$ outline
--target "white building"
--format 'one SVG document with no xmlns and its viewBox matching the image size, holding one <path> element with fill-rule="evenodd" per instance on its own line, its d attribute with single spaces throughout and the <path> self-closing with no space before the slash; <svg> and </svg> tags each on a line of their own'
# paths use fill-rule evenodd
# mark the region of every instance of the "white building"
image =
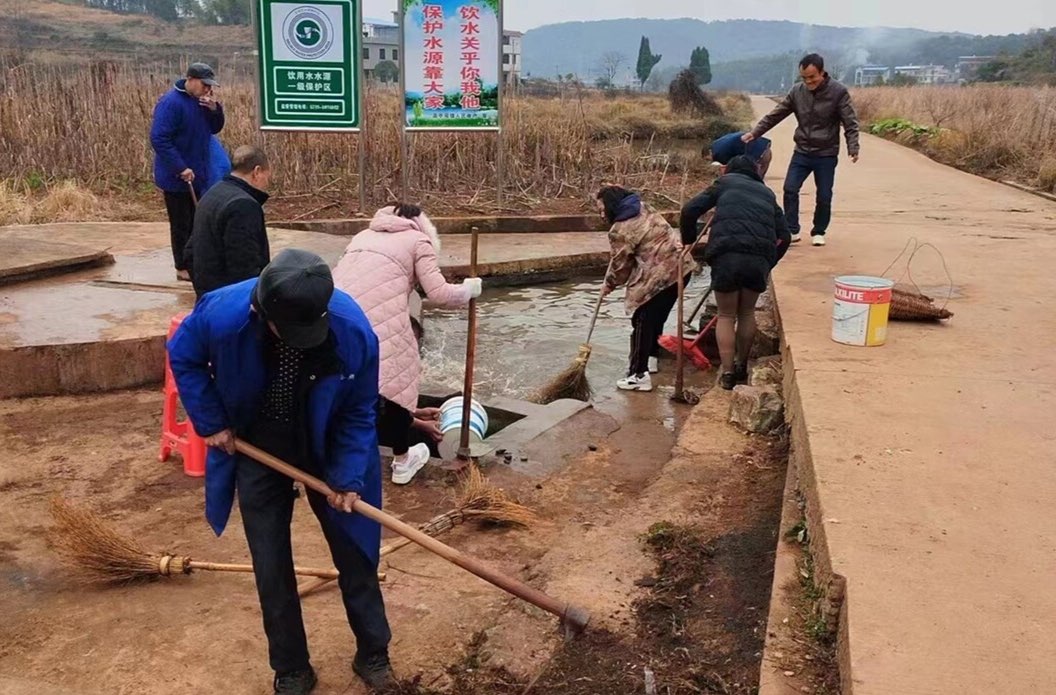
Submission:
<svg viewBox="0 0 1056 695">
<path fill-rule="evenodd" d="M 854 85 L 860 87 L 888 83 L 891 79 L 891 68 L 886 66 L 862 66 L 857 68 L 855 72 Z"/>
<path fill-rule="evenodd" d="M 522 45 L 523 33 L 515 31 L 505 30 L 503 34 L 503 57 L 502 55 L 504 83 L 508 85 L 515 85 L 521 80 L 523 66 Z"/>
<path fill-rule="evenodd" d="M 958 80 L 967 81 L 972 81 L 977 79 L 979 70 L 982 66 L 993 62 L 997 60 L 997 56 L 960 56 L 956 66 L 955 75 Z"/>
<path fill-rule="evenodd" d="M 383 62 L 391 62 L 398 67 L 400 63 L 399 48 L 400 41 L 398 24 L 392 21 L 364 18 L 362 27 L 363 33 L 363 41 L 362 45 L 364 70 L 367 78 L 373 80 L 376 76 L 376 70 L 378 65 Z"/>
<path fill-rule="evenodd" d="M 944 84 L 952 81 L 952 74 L 945 66 L 939 65 L 908 65 L 894 67 L 894 76 L 902 76 L 913 79 L 918 84 Z"/>
</svg>

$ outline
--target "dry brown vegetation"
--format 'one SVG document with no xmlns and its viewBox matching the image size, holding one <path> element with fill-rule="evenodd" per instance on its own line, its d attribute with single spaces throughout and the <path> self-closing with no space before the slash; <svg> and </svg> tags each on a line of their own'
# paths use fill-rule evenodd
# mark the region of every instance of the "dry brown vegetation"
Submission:
<svg viewBox="0 0 1056 695">
<path fill-rule="evenodd" d="M 993 178 L 1013 179 L 1050 191 L 1056 191 L 1056 88 L 1044 88 L 977 85 L 963 88 L 929 87 L 886 87 L 858 90 L 854 97 L 863 123 L 875 123 L 894 118 L 905 119 L 928 129 L 901 128 L 891 132 L 890 137 L 918 148 L 936 160 L 974 173 Z"/>
<path fill-rule="evenodd" d="M 623 96 L 614 99 L 584 90 L 553 99 L 513 95 L 506 100 L 504 209 L 549 212 L 556 200 L 560 209 L 588 207 L 590 191 L 602 181 L 618 181 L 672 204 L 705 184 L 712 174 L 699 156 L 700 144 L 731 128 L 743 127 L 751 115 L 747 99 L 738 95 L 719 96 L 726 116 L 703 119 L 673 114 L 663 96 Z M 154 72 L 111 62 L 99 62 L 75 69 L 29 63 L 0 65 L 0 170 L 8 180 L 7 198 L 22 194 L 25 205 L 14 219 L 39 218 L 24 207 L 35 205 L 42 193 L 68 180 L 101 197 L 137 198 L 157 208 L 151 175 L 153 155 L 147 138 L 155 100 L 169 87 L 173 70 Z M 280 199 L 298 196 L 299 210 L 335 215 L 355 213 L 359 190 L 358 137 L 349 134 L 265 133 L 262 139 L 275 164 L 274 186 Z M 492 134 L 422 134 L 410 139 L 410 196 L 437 210 L 457 208 L 468 213 L 497 211 L 496 180 L 497 138 Z M 399 99 L 396 91 L 378 86 L 368 89 L 365 138 L 368 210 L 390 199 L 400 190 L 399 149 Z M 225 74 L 221 92 L 228 118 L 221 140 L 230 148 L 256 140 L 252 82 L 249 74 Z M 675 137 L 681 147 L 670 148 Z"/>
</svg>

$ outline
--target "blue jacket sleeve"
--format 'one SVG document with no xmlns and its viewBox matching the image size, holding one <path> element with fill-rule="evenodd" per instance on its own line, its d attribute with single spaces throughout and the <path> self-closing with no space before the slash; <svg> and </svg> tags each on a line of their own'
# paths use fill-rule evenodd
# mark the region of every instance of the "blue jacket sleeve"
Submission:
<svg viewBox="0 0 1056 695">
<path fill-rule="evenodd" d="M 378 457 L 376 426 L 376 416 L 379 393 L 379 350 L 377 338 L 372 334 L 366 337 L 364 352 L 366 356 L 362 365 L 354 377 L 354 384 L 335 413 L 334 420 L 331 426 L 331 455 L 326 472 L 328 483 L 335 491 L 363 493 L 368 468 Z"/>
<path fill-rule="evenodd" d="M 226 410 L 210 371 L 209 329 L 207 320 L 200 311 L 195 311 L 186 317 L 168 345 L 170 365 L 178 388 L 181 401 L 198 435 L 208 437 L 230 427 Z"/>
<path fill-rule="evenodd" d="M 224 128 L 226 118 L 224 112 L 222 104 L 218 103 L 215 111 L 207 111 L 207 117 L 209 122 L 210 132 L 215 135 L 220 132 Z"/>
<path fill-rule="evenodd" d="M 163 99 L 156 105 L 150 136 L 151 145 L 164 167 L 176 177 L 188 168 L 186 163 L 175 144 L 175 139 L 182 113 L 178 105 L 169 99 Z"/>
</svg>

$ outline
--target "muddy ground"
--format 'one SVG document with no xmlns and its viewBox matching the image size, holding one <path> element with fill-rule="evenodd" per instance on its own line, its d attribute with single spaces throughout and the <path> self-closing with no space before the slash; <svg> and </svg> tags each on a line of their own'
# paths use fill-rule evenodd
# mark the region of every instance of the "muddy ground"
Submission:
<svg viewBox="0 0 1056 695">
<path fill-rule="evenodd" d="M 654 671 L 659 693 L 751 693 L 757 684 L 786 462 L 779 443 L 747 437 L 725 424 L 727 394 L 713 390 L 698 407 L 672 410 L 663 388 L 654 394 L 626 394 L 633 416 L 620 423 L 601 411 L 589 411 L 577 425 L 596 448 L 544 440 L 537 445 L 567 464 L 545 479 L 519 475 L 501 466 L 487 470 L 492 479 L 538 510 L 543 522 L 528 531 L 455 529 L 444 540 L 554 595 L 592 612 L 591 632 L 579 640 L 562 644 L 554 619 L 415 547 L 401 550 L 384 563 L 386 604 L 394 634 L 391 657 L 410 691 L 513 692 L 606 693 L 640 692 L 646 665 Z M 202 519 L 201 481 L 185 477 L 177 463 L 156 460 L 161 399 L 154 389 L 95 396 L 0 402 L 0 432 L 6 449 L 0 475 L 0 691 L 57 693 L 270 692 L 270 678 L 255 592 L 249 576 L 200 574 L 122 588 L 85 588 L 66 574 L 46 545 L 48 499 L 58 493 L 94 509 L 149 548 L 174 551 L 215 562 L 249 562 L 237 512 L 223 538 L 215 538 Z M 348 665 L 354 649 L 337 593 L 326 589 L 304 600 L 306 626 L 322 693 L 362 693 Z M 451 475 L 435 470 L 405 489 L 386 489 L 386 507 L 406 520 L 419 523 L 450 507 Z M 298 504 L 293 523 L 298 564 L 328 566 L 326 548 L 306 504 Z"/>
</svg>

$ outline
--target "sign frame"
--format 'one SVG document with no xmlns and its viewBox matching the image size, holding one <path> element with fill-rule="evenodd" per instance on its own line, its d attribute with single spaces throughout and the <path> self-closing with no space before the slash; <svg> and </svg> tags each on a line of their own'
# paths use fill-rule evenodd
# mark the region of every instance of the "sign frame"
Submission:
<svg viewBox="0 0 1056 695">
<path fill-rule="evenodd" d="M 503 1 L 499 0 L 496 4 L 497 41 L 495 61 L 497 68 L 497 78 L 496 125 L 490 126 L 418 126 L 408 125 L 406 102 L 407 95 L 406 78 L 406 71 L 410 64 L 408 60 L 407 24 L 407 0 L 398 0 L 398 13 L 400 58 L 400 97 L 402 102 L 400 113 L 401 131 L 406 133 L 441 132 L 480 132 L 501 133 L 503 121 L 503 91 L 505 78 L 503 60 L 504 48 Z M 430 4 L 426 0 L 423 4 Z"/>
<path fill-rule="evenodd" d="M 364 113 L 363 93 L 364 83 L 362 55 L 362 0 L 253 0 L 256 12 L 258 117 L 261 131 L 272 131 L 361 133 Z M 312 47 L 293 44 L 301 35 L 289 36 L 287 41 L 275 36 L 272 9 L 273 5 L 294 6 L 286 18 L 298 13 L 317 26 L 317 41 L 323 41 L 324 45 L 314 50 L 323 54 L 333 49 L 333 44 L 325 42 L 327 30 L 334 31 L 331 15 L 326 9 L 339 8 L 341 15 L 341 47 L 344 57 L 341 61 L 319 61 L 311 58 Z M 309 73 L 327 78 L 309 81 L 307 86 L 324 86 L 329 92 L 299 94 L 279 93 L 279 70 L 300 74 L 310 68 Z M 340 115 L 299 117 L 277 112 L 280 102 L 295 105 L 341 105 Z M 334 75 L 337 71 L 342 73 L 338 79 L 341 89 L 334 93 Z M 280 45 L 285 53 L 296 57 L 276 57 L 276 50 Z M 304 50 L 308 54 L 297 61 L 296 50 Z"/>
</svg>

